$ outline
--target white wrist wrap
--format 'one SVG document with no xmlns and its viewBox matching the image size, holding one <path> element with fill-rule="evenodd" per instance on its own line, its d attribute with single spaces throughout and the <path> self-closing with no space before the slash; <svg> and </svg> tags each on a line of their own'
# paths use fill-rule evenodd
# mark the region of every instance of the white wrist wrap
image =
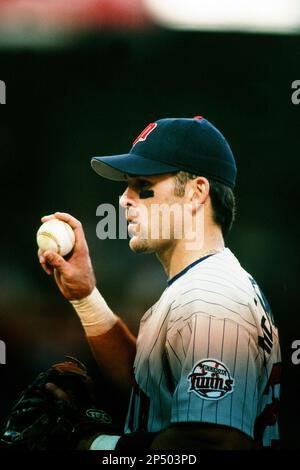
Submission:
<svg viewBox="0 0 300 470">
<path fill-rule="evenodd" d="M 93 441 L 89 449 L 90 450 L 114 450 L 118 441 L 121 437 L 122 436 L 108 435 L 100 435 Z"/>
<path fill-rule="evenodd" d="M 105 333 L 113 327 L 117 320 L 117 316 L 113 313 L 96 287 L 95 287 L 91 294 L 83 299 L 70 301 L 77 313 L 86 332 L 87 336 L 97 336 Z"/>
</svg>

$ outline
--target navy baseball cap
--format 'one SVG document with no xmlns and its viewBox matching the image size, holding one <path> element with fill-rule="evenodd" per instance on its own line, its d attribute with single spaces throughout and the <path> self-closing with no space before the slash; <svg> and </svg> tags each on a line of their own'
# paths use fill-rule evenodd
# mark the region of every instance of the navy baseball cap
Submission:
<svg viewBox="0 0 300 470">
<path fill-rule="evenodd" d="M 126 175 L 137 176 L 146 176 L 173 173 L 183 171 L 215 180 L 233 188 L 235 184 L 237 170 L 233 154 L 227 141 L 220 131 L 212 124 L 200 115 L 193 118 L 171 118 L 161 119 L 148 125 L 135 140 L 129 153 L 111 156 L 98 156 L 92 158 L 91 164 L 96 173 L 106 178 L 117 181 L 126 180 Z"/>
</svg>

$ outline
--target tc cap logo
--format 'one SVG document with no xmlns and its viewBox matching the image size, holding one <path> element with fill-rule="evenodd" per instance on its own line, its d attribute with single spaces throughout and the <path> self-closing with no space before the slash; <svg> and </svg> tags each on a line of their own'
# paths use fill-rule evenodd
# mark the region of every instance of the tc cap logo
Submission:
<svg viewBox="0 0 300 470">
<path fill-rule="evenodd" d="M 202 360 L 195 365 L 191 373 L 188 377 L 190 384 L 189 392 L 194 392 L 200 397 L 207 400 L 218 400 L 223 398 L 228 394 L 233 392 L 234 380 L 227 366 L 221 362 L 213 358 L 208 358 Z"/>
<path fill-rule="evenodd" d="M 145 141 L 150 133 L 157 127 L 157 123 L 150 123 L 139 135 L 135 140 L 133 143 L 133 147 L 136 143 L 140 142 Z"/>
</svg>

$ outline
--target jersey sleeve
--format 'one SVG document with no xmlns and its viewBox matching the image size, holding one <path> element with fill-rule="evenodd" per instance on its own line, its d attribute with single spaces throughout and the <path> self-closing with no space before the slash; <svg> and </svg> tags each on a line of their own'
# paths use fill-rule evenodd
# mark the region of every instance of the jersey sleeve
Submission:
<svg viewBox="0 0 300 470">
<path fill-rule="evenodd" d="M 218 308 L 216 305 L 216 316 L 199 312 L 193 313 L 184 321 L 174 322 L 168 332 L 166 345 L 169 363 L 175 386 L 172 403 L 171 418 L 171 423 L 188 422 L 203 422 L 229 426 L 240 430 L 253 438 L 254 424 L 257 412 L 258 397 L 257 393 L 258 370 L 257 363 L 260 359 L 255 334 L 255 329 L 247 328 L 238 322 L 218 314 Z"/>
</svg>

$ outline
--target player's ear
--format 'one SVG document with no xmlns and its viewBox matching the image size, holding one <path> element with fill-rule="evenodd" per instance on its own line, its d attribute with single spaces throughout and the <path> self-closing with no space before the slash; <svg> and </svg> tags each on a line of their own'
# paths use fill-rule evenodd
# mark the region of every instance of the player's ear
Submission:
<svg viewBox="0 0 300 470">
<path fill-rule="evenodd" d="M 209 182 L 206 177 L 199 176 L 192 180 L 191 179 L 191 184 L 188 195 L 191 202 L 196 210 L 203 204 L 205 203 L 208 197 L 209 193 L 209 189 L 210 187 Z"/>
</svg>

